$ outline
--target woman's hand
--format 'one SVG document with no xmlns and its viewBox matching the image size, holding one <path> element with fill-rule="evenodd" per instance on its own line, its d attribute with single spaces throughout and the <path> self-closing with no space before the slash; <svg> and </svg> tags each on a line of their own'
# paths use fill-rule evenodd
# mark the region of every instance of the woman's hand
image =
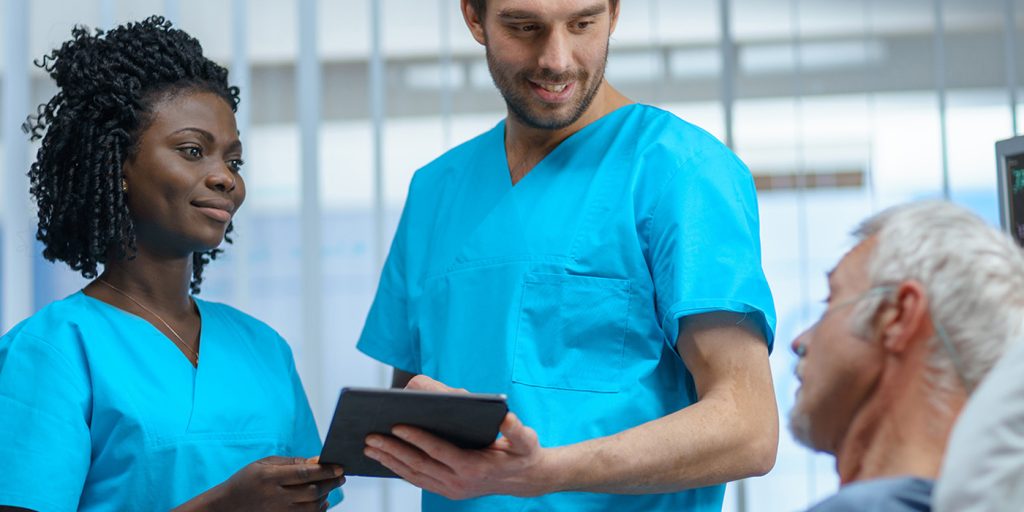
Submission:
<svg viewBox="0 0 1024 512">
<path fill-rule="evenodd" d="M 341 466 L 318 464 L 318 457 L 308 459 L 272 456 L 254 462 L 246 466 L 219 485 L 177 508 L 178 512 L 213 509 L 218 510 L 273 511 L 283 510 L 294 511 L 318 511 L 327 509 L 327 495 L 345 482 Z"/>
</svg>

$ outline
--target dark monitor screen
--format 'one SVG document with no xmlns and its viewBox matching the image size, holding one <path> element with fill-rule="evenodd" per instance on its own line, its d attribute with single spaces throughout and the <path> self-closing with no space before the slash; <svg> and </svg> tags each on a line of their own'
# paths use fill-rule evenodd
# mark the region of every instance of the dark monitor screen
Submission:
<svg viewBox="0 0 1024 512">
<path fill-rule="evenodd" d="M 995 145 L 997 168 L 997 181 L 1000 223 L 1002 227 L 1020 246 L 1024 247 L 1024 136 L 1016 136 L 1008 139 L 997 141 Z"/>
<path fill-rule="evenodd" d="M 1020 245 L 1024 245 L 1024 154 L 1016 154 L 1005 157 L 1005 185 L 1009 224 L 1005 227 Z"/>
</svg>

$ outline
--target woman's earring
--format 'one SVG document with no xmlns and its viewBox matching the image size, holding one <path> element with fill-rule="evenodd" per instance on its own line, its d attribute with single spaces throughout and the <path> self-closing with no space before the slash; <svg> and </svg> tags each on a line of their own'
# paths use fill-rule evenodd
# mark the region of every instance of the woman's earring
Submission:
<svg viewBox="0 0 1024 512">
<path fill-rule="evenodd" d="M 122 177 L 121 184 L 121 188 L 122 192 L 127 193 L 128 191 L 128 186 L 126 180 L 123 178 Z"/>
</svg>

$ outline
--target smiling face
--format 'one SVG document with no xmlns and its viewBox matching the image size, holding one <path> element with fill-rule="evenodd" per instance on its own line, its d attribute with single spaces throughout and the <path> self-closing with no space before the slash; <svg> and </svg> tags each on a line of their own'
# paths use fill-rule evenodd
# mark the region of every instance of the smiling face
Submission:
<svg viewBox="0 0 1024 512">
<path fill-rule="evenodd" d="M 136 153 L 126 161 L 123 167 L 129 208 L 135 228 L 137 246 L 170 257 L 181 257 L 210 250 L 220 245 L 233 215 L 245 199 L 245 187 L 240 173 L 242 149 L 233 112 L 224 99 L 213 93 L 202 91 L 186 91 L 156 101 L 150 114 L 150 123 L 139 136 Z"/>
<path fill-rule="evenodd" d="M 616 20 L 607 0 L 490 0 L 483 18 L 475 24 L 467 12 L 467 20 L 475 38 L 486 47 L 487 62 L 494 82 L 507 103 L 509 114 L 529 127 L 553 130 L 564 128 L 574 123 L 585 114 L 602 86 L 608 53 L 608 42 Z"/>
<path fill-rule="evenodd" d="M 871 396 L 882 369 L 882 352 L 877 343 L 858 337 L 851 327 L 851 315 L 859 303 L 872 295 L 867 270 L 867 262 L 875 243 L 874 239 L 867 239 L 846 254 L 829 276 L 829 289 L 828 308 L 817 322 L 793 341 L 792 348 L 801 357 L 797 367 L 797 375 L 801 383 L 790 418 L 790 429 L 797 440 L 810 448 L 834 454 L 849 425 L 863 405 Z"/>
</svg>

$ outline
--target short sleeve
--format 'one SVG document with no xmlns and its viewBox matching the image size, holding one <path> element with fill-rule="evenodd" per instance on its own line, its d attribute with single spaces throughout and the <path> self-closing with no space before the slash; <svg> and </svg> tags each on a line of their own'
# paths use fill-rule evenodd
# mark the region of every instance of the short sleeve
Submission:
<svg viewBox="0 0 1024 512">
<path fill-rule="evenodd" d="M 410 329 L 408 298 L 409 294 L 406 268 L 407 248 L 407 227 L 410 208 L 407 201 L 383 269 L 376 294 L 357 345 L 357 349 L 377 360 L 401 370 L 413 373 L 421 373 L 418 344 Z M 410 188 L 410 200 L 414 195 Z"/>
<path fill-rule="evenodd" d="M 92 411 L 86 366 L 75 354 L 62 353 L 46 340 L 18 331 L 18 327 L 0 340 L 0 440 L 0 504 L 41 511 L 76 511 L 90 467 L 91 451 L 89 420 Z"/>
<path fill-rule="evenodd" d="M 293 438 L 291 444 L 292 452 L 283 455 L 294 457 L 310 458 L 319 455 L 322 450 L 322 443 L 312 411 L 300 377 L 295 366 L 294 361 L 289 350 L 288 359 L 289 365 L 290 381 L 293 391 L 295 408 L 294 415 Z M 331 492 L 328 499 L 331 506 L 335 506 L 343 500 L 343 494 L 339 489 Z M 283 340 L 281 342 L 287 346 Z"/>
<path fill-rule="evenodd" d="M 644 156 L 644 164 L 669 170 L 651 214 L 648 245 L 651 270 L 655 288 L 658 317 L 668 342 L 674 346 L 677 339 L 680 319 L 690 315 L 719 311 L 727 311 L 754 316 L 764 335 L 770 351 L 774 337 L 775 317 L 773 301 L 761 264 L 757 202 L 753 179 L 744 164 L 730 151 L 716 141 L 680 162 L 667 145 L 655 145 Z"/>
</svg>

